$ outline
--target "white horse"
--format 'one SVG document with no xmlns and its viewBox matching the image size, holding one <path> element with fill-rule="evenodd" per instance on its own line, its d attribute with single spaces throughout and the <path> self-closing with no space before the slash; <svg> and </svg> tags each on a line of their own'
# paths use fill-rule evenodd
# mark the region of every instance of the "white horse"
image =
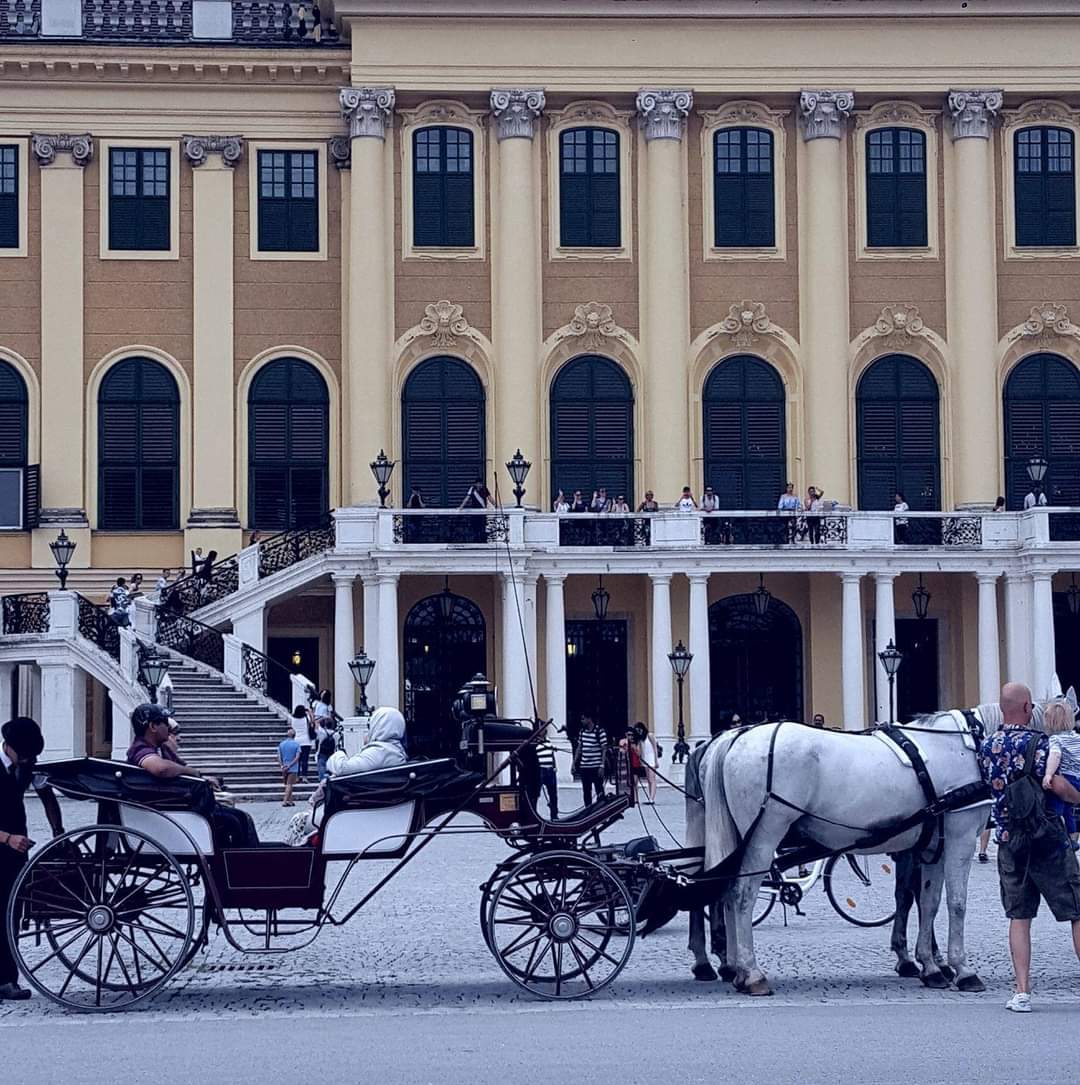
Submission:
<svg viewBox="0 0 1080 1085">
<path fill-rule="evenodd" d="M 700 777 L 705 816 L 688 821 L 688 847 L 705 847 L 705 871 L 718 869 L 740 840 L 743 848 L 724 899 L 727 975 L 734 973 L 736 986 L 755 995 L 771 994 L 769 982 L 756 962 L 752 921 L 753 906 L 761 884 L 782 841 L 791 834 L 834 852 L 895 853 L 914 848 L 922 833 L 921 823 L 864 848 L 859 841 L 919 814 L 928 802 L 914 770 L 900 750 L 877 733 L 862 735 L 816 729 L 794 723 L 765 724 L 716 739 L 701 756 Z M 949 922 L 947 958 L 960 991 L 984 991 L 984 985 L 965 959 L 964 932 L 968 876 L 978 834 L 986 821 L 988 798 L 976 804 L 943 814 L 944 839 L 939 848 L 937 830 L 926 851 L 937 861 L 924 863 L 919 895 L 919 931 L 916 952 L 925 985 L 942 989 L 950 984 L 933 958 L 933 923 L 945 885 Z M 903 729 L 921 753 L 938 797 L 980 784 L 976 739 L 961 712 L 944 712 L 923 718 Z M 702 923 L 691 935 L 695 975 L 709 966 Z M 996 704 L 976 710 L 992 731 L 1000 713 Z"/>
</svg>

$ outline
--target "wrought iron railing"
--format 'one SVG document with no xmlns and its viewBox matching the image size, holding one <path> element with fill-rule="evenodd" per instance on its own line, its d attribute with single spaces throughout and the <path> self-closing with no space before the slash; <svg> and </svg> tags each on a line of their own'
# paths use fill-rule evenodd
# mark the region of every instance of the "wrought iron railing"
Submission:
<svg viewBox="0 0 1080 1085">
<path fill-rule="evenodd" d="M 239 562 L 236 554 L 213 564 L 207 573 L 190 574 L 162 590 L 159 602 L 163 609 L 172 613 L 186 614 L 236 592 L 239 586 Z"/>
<path fill-rule="evenodd" d="M 704 545 L 767 546 L 837 544 L 846 544 L 848 540 L 848 518 L 844 515 L 828 514 L 812 515 L 775 513 L 756 516 L 730 517 L 721 512 L 703 515 L 701 525 L 701 537 Z"/>
<path fill-rule="evenodd" d="M 282 532 L 259 543 L 259 579 L 281 571 L 309 558 L 335 548 L 335 528 L 332 520 L 319 526 Z"/>
<path fill-rule="evenodd" d="M 1048 519 L 1049 540 L 1053 542 L 1068 541 L 1080 541 L 1080 513 L 1072 512 L 1064 513 L 1050 513 Z"/>
<path fill-rule="evenodd" d="M 171 613 L 159 607 L 157 625 L 157 642 L 164 646 L 220 671 L 224 671 L 224 640 L 222 634 L 214 628 L 182 614 Z"/>
<path fill-rule="evenodd" d="M 281 699 L 274 696 L 272 677 L 275 673 L 282 684 L 282 688 L 291 690 L 291 681 L 292 675 L 287 668 L 250 645 L 245 643 L 241 645 L 242 665 L 242 681 L 245 686 L 288 708 L 292 706 L 282 704 Z"/>
<path fill-rule="evenodd" d="M 120 661 L 120 641 L 119 626 L 110 616 L 107 609 L 78 594 L 78 631 L 81 636 L 90 641 L 118 662 Z"/>
<path fill-rule="evenodd" d="M 393 539 L 394 543 L 417 544 L 480 544 L 504 542 L 509 538 L 509 517 L 503 513 L 488 512 L 483 510 L 472 510 L 452 513 L 434 512 L 418 512 L 396 513 L 393 518 Z"/>
<path fill-rule="evenodd" d="M 49 631 L 49 597 L 46 592 L 5 595 L 2 600 L 2 630 L 5 635 L 44 633 Z"/>
<path fill-rule="evenodd" d="M 37 37 L 40 30 L 40 14 L 41 0 L 0 0 L 0 39 Z"/>
<path fill-rule="evenodd" d="M 578 514 L 559 518 L 559 545 L 569 547 L 594 546 L 605 546 L 627 548 L 642 548 L 651 546 L 651 523 L 648 517 L 602 514 Z"/>
<path fill-rule="evenodd" d="M 982 542 L 982 520 L 980 516 L 911 516 L 895 518 L 893 526 L 893 536 L 895 545 L 920 546 L 979 546 Z"/>
</svg>

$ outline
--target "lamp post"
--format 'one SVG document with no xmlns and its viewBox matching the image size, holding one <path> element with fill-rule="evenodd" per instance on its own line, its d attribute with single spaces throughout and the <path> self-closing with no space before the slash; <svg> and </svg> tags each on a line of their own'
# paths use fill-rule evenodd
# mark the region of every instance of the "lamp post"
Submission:
<svg viewBox="0 0 1080 1085">
<path fill-rule="evenodd" d="M 879 654 L 879 659 L 886 673 L 889 686 L 889 724 L 895 723 L 895 704 L 894 699 L 895 677 L 903 659 L 903 654 L 895 645 L 891 638 L 886 647 Z"/>
<path fill-rule="evenodd" d="M 377 662 L 368 657 L 362 646 L 359 652 L 353 659 L 349 661 L 348 666 L 360 690 L 360 702 L 356 708 L 357 716 L 369 716 L 371 711 L 366 700 L 366 686 L 370 681 Z"/>
<path fill-rule="evenodd" d="M 1071 581 L 1070 585 L 1066 590 L 1066 600 L 1069 613 L 1074 618 L 1080 617 L 1080 586 L 1077 585 L 1075 571 L 1071 575 Z"/>
<path fill-rule="evenodd" d="M 915 614 L 917 619 L 925 619 L 927 616 L 929 603 L 931 598 L 931 593 L 925 587 L 923 583 L 923 575 L 920 571 L 918 585 L 912 594 L 912 601 Z"/>
<path fill-rule="evenodd" d="M 514 485 L 513 491 L 517 508 L 523 507 L 521 500 L 525 493 L 524 483 L 531 467 L 531 462 L 524 459 L 519 447 L 513 456 L 505 465 Z"/>
<path fill-rule="evenodd" d="M 438 597 L 438 602 L 439 612 L 441 619 L 444 624 L 448 624 L 452 621 L 455 599 L 454 594 L 449 590 L 448 576 L 444 578 L 444 588 Z"/>
<path fill-rule="evenodd" d="M 49 546 L 57 566 L 55 573 L 60 583 L 60 590 L 66 590 L 66 583 L 68 572 L 67 567 L 77 546 L 76 542 L 67 537 L 65 532 L 63 528 L 57 537 Z"/>
<path fill-rule="evenodd" d="M 380 501 L 380 507 L 386 508 L 386 499 L 390 494 L 388 483 L 397 462 L 389 459 L 381 448 L 378 456 L 369 465 L 378 485 L 378 494 Z"/>
<path fill-rule="evenodd" d="M 598 587 L 591 593 L 591 598 L 597 620 L 603 622 L 606 617 L 610 600 L 610 594 L 603 588 L 602 575 L 598 576 Z"/>
<path fill-rule="evenodd" d="M 668 656 L 669 660 L 677 682 L 678 694 L 678 706 L 677 741 L 674 748 L 673 759 L 674 763 L 682 763 L 689 754 L 690 749 L 685 740 L 685 732 L 683 690 L 683 685 L 693 657 L 680 639 L 676 646 Z"/>
<path fill-rule="evenodd" d="M 140 661 L 140 680 L 149 690 L 151 703 L 157 703 L 157 692 L 168 670 L 169 663 L 167 659 L 161 656 L 152 648 L 146 648 Z"/>
<path fill-rule="evenodd" d="M 759 621 L 763 621 L 768 610 L 771 600 L 771 594 L 764 585 L 764 580 L 763 573 L 759 573 L 759 586 L 752 594 L 752 599 L 755 612 Z"/>
</svg>

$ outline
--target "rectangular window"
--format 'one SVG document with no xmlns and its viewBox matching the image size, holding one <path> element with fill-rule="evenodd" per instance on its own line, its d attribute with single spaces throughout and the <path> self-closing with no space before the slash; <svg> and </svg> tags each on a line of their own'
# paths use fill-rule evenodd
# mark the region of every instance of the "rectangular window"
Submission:
<svg viewBox="0 0 1080 1085">
<path fill-rule="evenodd" d="M 617 132 L 600 128 L 576 128 L 560 133 L 560 245 L 564 247 L 618 248 L 621 244 L 619 155 L 619 137 Z"/>
<path fill-rule="evenodd" d="M 316 151 L 258 151 L 259 186 L 258 191 L 258 248 L 260 252 L 317 252 L 319 247 L 318 165 Z"/>
<path fill-rule="evenodd" d="M 170 247 L 170 150 L 165 148 L 113 148 L 109 155 L 109 249 L 117 251 L 168 251 Z"/>
<path fill-rule="evenodd" d="M 775 210 L 773 136 L 768 130 L 753 128 L 726 128 L 716 131 L 714 138 L 714 214 L 715 232 L 714 243 L 717 248 L 775 247 Z"/>
<path fill-rule="evenodd" d="M 11 145 L 0 145 L 0 248 L 18 248 L 20 244 L 19 229 L 19 188 L 18 147 Z"/>
<path fill-rule="evenodd" d="M 1076 244 L 1074 141 L 1072 131 L 1049 126 L 1019 129 L 1014 138 L 1016 245 L 1020 247 L 1070 247 Z"/>
<path fill-rule="evenodd" d="M 926 155 L 925 133 L 914 129 L 884 128 L 867 133 L 867 169 L 866 174 L 867 216 L 867 248 L 924 247 L 928 244 Z"/>
<path fill-rule="evenodd" d="M 418 247 L 472 247 L 475 243 L 473 158 L 472 133 L 463 129 L 447 127 L 429 127 L 418 130 L 414 135 L 413 220 L 414 245 Z"/>
</svg>

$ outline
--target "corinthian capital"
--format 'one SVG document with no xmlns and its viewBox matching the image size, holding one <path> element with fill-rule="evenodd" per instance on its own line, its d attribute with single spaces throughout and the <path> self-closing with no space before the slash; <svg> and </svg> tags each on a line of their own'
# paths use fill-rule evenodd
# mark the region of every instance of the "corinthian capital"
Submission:
<svg viewBox="0 0 1080 1085">
<path fill-rule="evenodd" d="M 395 90 L 390 87 L 351 87 L 340 90 L 340 102 L 343 115 L 348 122 L 351 138 L 371 138 L 384 139 L 387 129 L 392 123 L 395 100 Z"/>
<path fill-rule="evenodd" d="M 839 139 L 843 137 L 848 119 L 854 106 L 854 95 L 852 91 L 844 90 L 802 90 L 799 99 L 799 108 L 803 126 L 803 136 L 806 141 L 823 138 Z"/>
<path fill-rule="evenodd" d="M 214 135 L 198 136 L 188 135 L 182 137 L 182 151 L 194 168 L 206 164 L 209 154 L 221 154 L 223 165 L 235 167 L 243 153 L 243 140 L 241 136 Z"/>
<path fill-rule="evenodd" d="M 693 96 L 691 90 L 669 89 L 642 89 L 637 95 L 636 106 L 643 125 L 646 142 L 659 139 L 672 140 L 681 140 L 684 134 L 686 118 L 693 103 Z"/>
<path fill-rule="evenodd" d="M 947 109 L 951 120 L 952 140 L 968 138 L 988 139 L 994 119 L 1003 106 L 1003 91 L 994 89 L 981 89 L 960 90 L 952 89 L 947 94 Z"/>
<path fill-rule="evenodd" d="M 543 89 L 515 88 L 495 88 L 490 93 L 490 109 L 496 121 L 496 137 L 499 142 L 509 138 L 519 138 L 532 139 L 535 133 L 536 123 L 544 108 L 546 101 Z"/>
<path fill-rule="evenodd" d="M 90 134 L 69 134 L 63 133 L 53 134 L 31 133 L 31 150 L 41 167 L 53 165 L 58 153 L 70 153 L 75 166 L 84 167 L 91 161 L 93 150 L 93 142 Z"/>
</svg>

